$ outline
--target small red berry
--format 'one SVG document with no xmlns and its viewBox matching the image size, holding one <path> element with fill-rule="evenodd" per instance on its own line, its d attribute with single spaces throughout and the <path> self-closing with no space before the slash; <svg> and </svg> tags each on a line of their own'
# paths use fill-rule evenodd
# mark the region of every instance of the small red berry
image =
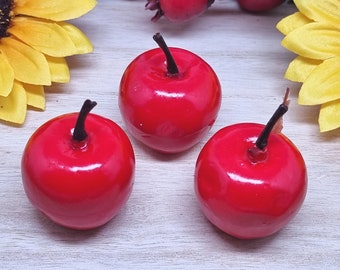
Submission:
<svg viewBox="0 0 340 270">
<path fill-rule="evenodd" d="M 283 0 L 237 0 L 240 7 L 246 11 L 255 12 L 267 11 L 272 9 L 280 5 L 285 1 Z"/>
<path fill-rule="evenodd" d="M 202 14 L 209 7 L 214 3 L 214 0 L 185 0 L 187 1 L 179 0 L 148 0 L 144 8 L 151 10 L 157 10 L 156 14 L 152 17 L 152 21 L 157 22 L 163 15 L 169 20 L 173 22 L 181 22 L 189 20 Z"/>
</svg>

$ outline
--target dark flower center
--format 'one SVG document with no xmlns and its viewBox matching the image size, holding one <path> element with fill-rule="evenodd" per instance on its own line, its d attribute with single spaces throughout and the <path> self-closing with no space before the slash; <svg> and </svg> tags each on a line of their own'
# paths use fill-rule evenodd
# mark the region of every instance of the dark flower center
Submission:
<svg viewBox="0 0 340 270">
<path fill-rule="evenodd" d="M 0 0 L 0 38 L 2 38 L 8 36 L 8 35 L 7 31 L 10 25 L 11 21 L 11 12 L 13 5 L 13 0 Z"/>
</svg>

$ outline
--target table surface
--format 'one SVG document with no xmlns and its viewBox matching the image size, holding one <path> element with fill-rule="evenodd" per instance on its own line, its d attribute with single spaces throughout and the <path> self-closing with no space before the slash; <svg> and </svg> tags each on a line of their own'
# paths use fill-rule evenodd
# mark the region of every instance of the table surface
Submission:
<svg viewBox="0 0 340 270">
<path fill-rule="evenodd" d="M 275 28 L 276 23 L 285 16 L 295 11 L 295 7 L 284 5 L 269 13 L 259 15 L 247 14 L 239 10 L 235 2 L 230 0 L 218 0 L 205 14 L 190 22 L 182 24 L 172 24 L 163 19 L 156 23 L 149 22 L 154 13 L 144 10 L 145 0 L 99 0 L 96 9 L 73 22 L 94 42 L 94 53 L 68 58 L 72 78 L 70 84 L 56 84 L 46 89 L 47 108 L 44 112 L 29 110 L 25 124 L 19 127 L 1 123 L 0 200 L 0 264 L 2 269 L 96 269 L 220 269 L 340 269 L 340 167 L 337 161 L 340 155 L 340 130 L 323 134 L 319 132 L 317 121 L 319 108 L 297 105 L 297 95 L 300 85 L 283 79 L 283 75 L 288 64 L 295 56 L 280 45 L 282 36 Z M 117 103 L 119 81 L 126 67 L 135 57 L 146 50 L 157 47 L 151 37 L 155 32 L 161 32 L 169 45 L 189 49 L 204 58 L 218 74 L 223 90 L 222 106 L 217 121 L 206 138 L 192 149 L 182 154 L 171 156 L 157 154 L 138 143 L 130 137 L 136 154 L 136 172 L 134 188 L 128 203 L 116 217 L 106 225 L 96 230 L 77 232 L 58 226 L 42 215 L 29 203 L 22 186 L 20 167 L 21 156 L 26 142 L 32 133 L 42 124 L 51 118 L 67 112 L 77 111 L 85 98 L 96 100 L 98 105 L 93 112 L 113 120 L 124 128 Z M 286 87 L 292 88 L 290 110 L 285 117 L 284 132 L 297 146 L 303 155 L 308 168 L 309 182 L 306 199 L 298 215 L 280 232 L 268 238 L 248 241 L 237 240 L 217 230 L 204 217 L 199 209 L 193 188 L 194 164 L 201 148 L 210 136 L 224 126 L 239 122 L 254 122 L 265 123 L 281 101 Z"/>
</svg>

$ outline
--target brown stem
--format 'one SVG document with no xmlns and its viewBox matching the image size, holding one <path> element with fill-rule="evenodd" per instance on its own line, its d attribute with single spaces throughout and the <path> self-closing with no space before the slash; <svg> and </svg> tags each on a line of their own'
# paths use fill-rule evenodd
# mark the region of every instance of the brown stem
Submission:
<svg viewBox="0 0 340 270">
<path fill-rule="evenodd" d="M 257 139 L 254 146 L 248 149 L 248 156 L 252 162 L 256 163 L 259 162 L 263 162 L 267 157 L 267 150 L 268 140 L 271 133 L 273 129 L 278 122 L 282 117 L 288 110 L 288 105 L 289 101 L 288 99 L 289 93 L 289 89 L 287 89 L 285 95 L 283 103 L 279 105 L 279 106 L 270 119 L 266 125 Z"/>
<path fill-rule="evenodd" d="M 208 0 L 207 6 L 209 7 L 213 4 L 215 0 Z"/>
<path fill-rule="evenodd" d="M 88 99 L 87 98 L 83 104 L 78 116 L 75 127 L 73 132 L 72 139 L 78 142 L 80 142 L 86 139 L 88 135 L 85 129 L 85 122 L 86 118 L 91 110 L 97 105 L 97 103 Z"/>
<path fill-rule="evenodd" d="M 283 103 L 279 105 L 279 106 L 272 116 L 268 122 L 260 135 L 257 139 L 255 144 L 258 149 L 264 150 L 268 143 L 268 139 L 270 134 L 272 130 L 275 125 L 288 110 L 288 95 L 289 89 L 287 89 Z"/>
<path fill-rule="evenodd" d="M 177 75 L 179 72 L 177 65 L 164 39 L 160 33 L 156 33 L 153 37 L 153 38 L 155 41 L 157 43 L 164 53 L 166 57 L 167 67 L 168 75 L 173 76 Z"/>
</svg>

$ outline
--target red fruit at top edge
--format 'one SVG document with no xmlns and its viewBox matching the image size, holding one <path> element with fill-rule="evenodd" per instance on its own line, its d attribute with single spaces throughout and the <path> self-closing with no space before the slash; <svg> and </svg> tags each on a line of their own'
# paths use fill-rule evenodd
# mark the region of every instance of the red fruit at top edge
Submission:
<svg viewBox="0 0 340 270">
<path fill-rule="evenodd" d="M 181 22 L 189 20 L 193 18 L 202 14 L 207 8 L 213 4 L 214 0 L 185 0 L 187 1 L 179 0 L 147 0 L 147 4 L 145 6 L 146 9 L 153 10 L 157 10 L 156 14 L 152 19 L 152 21 L 157 21 L 160 17 L 165 16 L 169 20 L 173 22 Z"/>
<path fill-rule="evenodd" d="M 253 12 L 257 12 L 266 11 L 270 10 L 282 4 L 285 0 L 237 0 L 241 8 L 247 11 Z"/>
</svg>

